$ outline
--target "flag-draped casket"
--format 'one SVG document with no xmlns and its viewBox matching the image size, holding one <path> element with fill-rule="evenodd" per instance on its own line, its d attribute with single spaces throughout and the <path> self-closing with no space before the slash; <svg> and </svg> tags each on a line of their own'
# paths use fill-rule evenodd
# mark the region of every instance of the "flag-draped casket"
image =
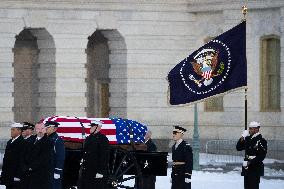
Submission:
<svg viewBox="0 0 284 189">
<path fill-rule="evenodd" d="M 107 136 L 110 144 L 130 144 L 130 137 L 133 133 L 133 141 L 136 143 L 144 143 L 145 141 L 144 137 L 147 131 L 147 127 L 140 123 L 136 121 L 127 119 L 117 118 L 92 118 L 82 117 L 60 116 L 51 116 L 53 117 L 48 117 L 43 120 L 44 124 L 47 121 L 55 121 L 60 124 L 57 130 L 58 135 L 66 141 L 81 142 L 90 134 L 90 123 L 94 120 L 102 122 L 102 126 L 101 133 Z"/>
</svg>

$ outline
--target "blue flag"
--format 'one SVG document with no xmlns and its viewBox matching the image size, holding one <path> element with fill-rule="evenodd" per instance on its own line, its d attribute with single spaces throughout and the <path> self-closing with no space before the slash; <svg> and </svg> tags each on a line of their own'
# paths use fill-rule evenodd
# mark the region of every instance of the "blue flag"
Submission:
<svg viewBox="0 0 284 189">
<path fill-rule="evenodd" d="M 220 35 L 192 53 L 178 64 L 169 72 L 168 77 L 170 93 L 170 105 L 177 105 L 191 103 L 195 103 L 203 100 L 207 98 L 229 92 L 247 86 L 247 74 L 246 51 L 246 23 L 245 21 L 228 31 Z"/>
</svg>

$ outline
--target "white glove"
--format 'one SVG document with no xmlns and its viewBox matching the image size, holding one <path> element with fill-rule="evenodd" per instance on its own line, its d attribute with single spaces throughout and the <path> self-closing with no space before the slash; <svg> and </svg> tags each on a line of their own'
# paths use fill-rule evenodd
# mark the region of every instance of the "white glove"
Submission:
<svg viewBox="0 0 284 189">
<path fill-rule="evenodd" d="M 244 138 L 248 136 L 249 136 L 249 131 L 248 130 L 244 130 L 242 134 L 243 139 Z"/>
<path fill-rule="evenodd" d="M 191 181 L 191 179 L 189 178 L 185 178 L 185 183 L 190 183 Z"/>
<path fill-rule="evenodd" d="M 20 180 L 19 178 L 14 177 L 14 181 L 17 182 L 21 181 Z"/>
<path fill-rule="evenodd" d="M 243 161 L 243 167 L 246 169 L 248 169 L 248 161 Z"/>
<path fill-rule="evenodd" d="M 60 175 L 55 173 L 54 175 L 54 179 L 60 179 Z"/>
<path fill-rule="evenodd" d="M 103 178 L 103 175 L 98 173 L 96 174 L 96 178 Z"/>
</svg>

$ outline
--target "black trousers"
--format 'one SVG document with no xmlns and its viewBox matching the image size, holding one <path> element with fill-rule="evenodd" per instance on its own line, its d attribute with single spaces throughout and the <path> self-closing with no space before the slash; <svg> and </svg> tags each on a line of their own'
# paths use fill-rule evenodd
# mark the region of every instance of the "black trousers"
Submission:
<svg viewBox="0 0 284 189">
<path fill-rule="evenodd" d="M 253 175 L 246 175 L 248 176 L 244 176 L 244 189 L 259 189 L 260 177 L 261 176 Z"/>
<path fill-rule="evenodd" d="M 6 189 L 21 189 L 21 185 L 20 182 L 14 182 L 14 184 L 9 185 L 5 185 L 6 187 Z"/>
<path fill-rule="evenodd" d="M 191 189 L 191 183 L 185 183 L 185 177 L 183 176 L 178 175 L 176 176 L 172 176 L 172 185 L 171 189 Z"/>
<path fill-rule="evenodd" d="M 89 178 L 91 179 L 82 178 L 80 185 L 80 189 L 107 189 L 107 185 L 106 181 L 107 182 L 105 178 L 95 179 L 97 178 Z"/>
<path fill-rule="evenodd" d="M 155 189 L 156 176 L 152 176 L 153 175 L 149 176 L 142 176 L 142 177 L 138 182 L 138 189 Z"/>
</svg>

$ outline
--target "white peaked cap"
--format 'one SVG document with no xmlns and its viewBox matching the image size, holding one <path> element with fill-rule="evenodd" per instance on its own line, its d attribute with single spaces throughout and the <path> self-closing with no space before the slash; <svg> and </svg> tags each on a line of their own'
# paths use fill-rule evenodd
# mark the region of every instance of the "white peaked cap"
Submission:
<svg viewBox="0 0 284 189">
<path fill-rule="evenodd" d="M 91 123 L 92 124 L 102 125 L 102 122 L 96 120 L 92 120 Z"/>
<path fill-rule="evenodd" d="M 260 123 L 255 121 L 253 121 L 249 123 L 249 127 L 252 128 L 260 127 Z"/>
<path fill-rule="evenodd" d="M 12 123 L 11 126 L 11 128 L 22 128 L 24 126 L 20 123 Z"/>
</svg>

